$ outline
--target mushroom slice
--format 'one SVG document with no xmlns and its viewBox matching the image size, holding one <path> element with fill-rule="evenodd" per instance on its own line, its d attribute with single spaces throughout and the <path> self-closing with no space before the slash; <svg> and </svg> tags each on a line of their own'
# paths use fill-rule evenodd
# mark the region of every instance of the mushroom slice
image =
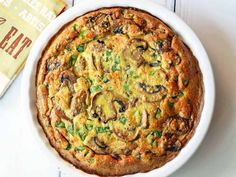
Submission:
<svg viewBox="0 0 236 177">
<path fill-rule="evenodd" d="M 167 94 L 167 90 L 164 86 L 160 85 L 149 85 L 142 82 L 138 83 L 138 88 L 145 96 L 145 101 L 149 102 L 153 102 L 162 100 Z"/>
<path fill-rule="evenodd" d="M 124 141 L 129 142 L 131 142 L 139 138 L 139 129 L 132 130 L 126 131 L 128 130 L 122 130 L 115 127 L 114 126 L 113 131 L 116 136 Z"/>
<path fill-rule="evenodd" d="M 55 113 L 59 118 L 72 122 L 72 120 L 66 116 L 64 112 L 60 109 L 55 109 Z"/>
<path fill-rule="evenodd" d="M 104 32 L 110 29 L 111 25 L 110 22 L 111 16 L 108 14 L 100 13 L 96 18 L 95 20 L 96 24 L 101 28 L 98 28 L 98 29 L 103 31 Z"/>
<path fill-rule="evenodd" d="M 92 115 L 92 117 L 98 117 L 105 123 L 109 121 L 109 120 L 116 119 L 117 114 L 115 108 L 113 104 L 113 94 L 109 91 L 103 91 L 103 92 L 96 93 L 92 99 L 92 104 L 89 111 Z"/>
<path fill-rule="evenodd" d="M 59 77 L 60 81 L 62 84 L 61 86 L 63 87 L 64 86 L 68 86 L 68 87 L 72 93 L 73 91 L 74 93 L 74 88 L 73 84 L 76 83 L 77 78 L 72 71 L 68 70 L 66 70 L 62 72 Z"/>
<path fill-rule="evenodd" d="M 73 96 L 70 107 L 73 114 L 73 116 L 75 116 L 84 111 L 84 109 L 85 111 L 87 107 L 86 102 L 87 96 L 88 96 L 86 91 L 82 90 L 78 92 Z"/>
<path fill-rule="evenodd" d="M 157 50 L 159 53 L 163 53 L 169 51 L 171 48 L 172 37 L 170 36 L 169 35 L 166 39 L 160 40 L 157 41 Z"/>
<path fill-rule="evenodd" d="M 121 113 L 125 112 L 128 108 L 128 100 L 124 98 L 121 96 L 116 96 L 113 100 L 114 105 L 117 111 L 117 112 Z"/>
<path fill-rule="evenodd" d="M 108 154 L 109 148 L 105 143 L 98 139 L 98 137 L 94 136 L 96 137 L 94 137 L 89 140 L 83 143 L 87 146 L 97 154 Z"/>
<path fill-rule="evenodd" d="M 135 99 L 134 97 L 131 103 L 131 106 L 134 107 L 135 107 L 139 99 L 140 98 L 135 97 Z"/>
<path fill-rule="evenodd" d="M 47 62 L 47 67 L 46 68 L 48 72 L 51 71 L 58 69 L 62 64 L 60 60 L 56 59 L 52 58 L 54 59 L 48 59 Z"/>
<path fill-rule="evenodd" d="M 50 114 L 51 124 L 54 130 L 54 136 L 56 140 L 65 139 L 66 141 L 68 140 L 68 136 L 66 131 L 64 127 L 64 123 L 61 120 L 62 118 L 59 112 L 56 108 L 53 108 Z"/>
<path fill-rule="evenodd" d="M 141 39 L 131 39 L 129 43 L 130 48 L 125 48 L 123 51 L 123 55 L 125 59 L 126 59 L 132 63 L 137 65 L 137 67 L 141 66 L 145 61 L 145 60 L 142 55 L 143 55 L 144 51 L 147 50 L 148 46 L 147 42 Z"/>
<path fill-rule="evenodd" d="M 120 155 L 116 154 L 111 154 L 111 157 L 116 160 L 117 160 L 117 161 L 122 159 Z"/>
<path fill-rule="evenodd" d="M 66 120 L 70 122 L 72 122 L 72 120 L 68 117 L 66 115 L 63 110 L 59 107 L 59 104 L 58 106 L 55 102 L 53 103 L 54 107 L 51 111 L 50 116 L 51 120 L 56 119 L 56 120 L 60 120 L 62 119 Z"/>
<path fill-rule="evenodd" d="M 145 40 L 137 38 L 133 39 L 130 40 L 131 48 L 133 48 L 141 50 L 142 52 L 146 50 L 147 50 L 148 46 L 147 42 Z"/>
<path fill-rule="evenodd" d="M 173 116 L 175 117 L 172 117 L 168 119 L 166 125 L 165 123 L 164 132 L 167 133 L 171 134 L 175 134 L 179 136 L 180 136 L 187 133 L 190 129 L 190 123 L 189 119 L 184 118 L 177 116 Z"/>
<path fill-rule="evenodd" d="M 79 76 L 83 75 L 84 72 L 85 74 L 88 64 L 84 56 L 80 56 L 80 58 L 79 56 L 75 65 L 75 67 L 73 67 L 73 70 L 77 76 Z"/>
<path fill-rule="evenodd" d="M 95 55 L 93 53 L 92 56 L 92 63 L 95 69 L 97 70 L 96 59 Z"/>
<path fill-rule="evenodd" d="M 104 149 L 108 147 L 105 143 L 101 141 L 96 137 L 93 138 L 94 144 L 97 144 L 95 145 L 102 149 Z"/>
<path fill-rule="evenodd" d="M 94 67 L 97 72 L 98 70 L 99 75 L 102 75 L 103 74 L 103 70 L 102 61 L 101 62 L 102 57 L 96 57 L 93 53 L 92 55 L 92 62 Z"/>
<path fill-rule="evenodd" d="M 185 135 L 187 135 L 191 129 L 191 121 L 188 120 L 190 119 L 186 119 L 178 116 L 173 116 L 175 117 L 170 117 L 164 125 L 163 134 L 164 136 L 167 140 L 166 150 L 169 151 L 175 152 L 180 150 L 182 146 L 182 142 L 186 141 L 185 140 Z"/>
<path fill-rule="evenodd" d="M 142 114 L 141 128 L 148 128 L 149 124 L 148 118 L 148 114 L 146 110 L 144 110 Z"/>
</svg>

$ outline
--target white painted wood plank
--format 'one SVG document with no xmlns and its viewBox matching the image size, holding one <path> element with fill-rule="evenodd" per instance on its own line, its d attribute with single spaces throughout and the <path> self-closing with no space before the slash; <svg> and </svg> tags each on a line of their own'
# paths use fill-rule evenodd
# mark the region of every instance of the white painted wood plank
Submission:
<svg viewBox="0 0 236 177">
<path fill-rule="evenodd" d="M 174 0 L 153 0 L 155 1 L 161 5 L 166 7 L 171 10 L 174 11 Z M 80 0 L 74 0 L 75 5 L 76 4 L 80 2 Z"/>
<path fill-rule="evenodd" d="M 6 94 L 0 99 L 0 116 L 1 126 L 2 124 L 0 131 L 1 136 L 0 147 L 0 176 L 7 177 L 16 176 L 17 174 L 17 164 L 16 160 L 18 144 L 20 144 L 20 139 L 21 139 L 19 135 L 20 131 L 19 127 L 21 126 L 21 117 L 20 115 L 21 111 L 17 109 L 19 107 L 20 103 L 19 97 L 20 83 L 20 78 L 22 77 L 22 73 L 14 82 L 8 90 Z M 10 169 L 14 169 L 15 170 L 10 170 Z"/>
<path fill-rule="evenodd" d="M 155 0 L 156 2 L 165 7 L 172 11 L 174 11 L 174 0 Z"/>
<path fill-rule="evenodd" d="M 208 134 L 197 152 L 182 168 L 172 175 L 172 177 L 191 177 L 208 176 L 220 177 L 224 176 L 231 177 L 236 177 L 236 155 L 235 151 L 236 143 L 236 118 L 236 94 L 235 90 L 236 82 L 236 26 L 235 18 L 236 14 L 235 8 L 236 6 L 236 1 L 212 0 L 177 0 L 176 12 L 195 31 L 205 47 L 212 63 L 215 76 L 216 86 L 216 103 L 214 116 Z"/>
<path fill-rule="evenodd" d="M 73 0 L 63 0 L 68 4 L 68 8 L 72 7 L 73 3 Z"/>
</svg>

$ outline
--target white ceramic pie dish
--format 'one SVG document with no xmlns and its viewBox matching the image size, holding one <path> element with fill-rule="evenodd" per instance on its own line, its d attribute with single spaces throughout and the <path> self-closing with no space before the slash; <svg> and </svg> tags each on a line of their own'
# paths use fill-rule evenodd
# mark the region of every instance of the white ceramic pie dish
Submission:
<svg viewBox="0 0 236 177">
<path fill-rule="evenodd" d="M 50 145 L 44 133 L 37 120 L 37 111 L 35 105 L 36 100 L 35 87 L 35 79 L 37 63 L 41 55 L 42 51 L 51 37 L 65 24 L 78 16 L 85 14 L 85 13 L 102 7 L 123 6 L 135 7 L 146 11 L 159 18 L 173 29 L 190 48 L 193 53 L 198 60 L 203 77 L 204 87 L 204 105 L 199 124 L 194 135 L 187 144 L 181 151 L 177 157 L 162 167 L 151 171 L 147 173 L 139 173 L 129 176 L 156 176 L 161 177 L 168 176 L 179 168 L 190 158 L 200 145 L 208 129 L 212 116 L 214 107 L 215 95 L 215 90 L 214 79 L 211 66 L 206 52 L 198 38 L 190 28 L 178 17 L 172 12 L 151 0 L 104 0 L 100 1 L 92 0 L 81 0 L 77 5 L 65 12 L 56 19 L 42 32 L 40 36 L 34 44 L 29 55 L 24 71 L 21 90 L 22 110 L 24 110 L 27 125 L 30 127 L 31 134 L 44 154 L 55 164 L 65 171 L 76 176 L 91 176 L 76 168 L 72 165 L 62 159 L 54 149 Z"/>
</svg>

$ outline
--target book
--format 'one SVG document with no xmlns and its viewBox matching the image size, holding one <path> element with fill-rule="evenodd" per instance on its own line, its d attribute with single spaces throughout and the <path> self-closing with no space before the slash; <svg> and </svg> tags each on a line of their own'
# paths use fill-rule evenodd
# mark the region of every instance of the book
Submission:
<svg viewBox="0 0 236 177">
<path fill-rule="evenodd" d="M 45 27 L 59 15 L 66 7 L 66 3 L 62 0 L 4 0 L 0 0 L 0 99 L 15 78 L 23 68 L 31 48 L 34 42 Z"/>
</svg>

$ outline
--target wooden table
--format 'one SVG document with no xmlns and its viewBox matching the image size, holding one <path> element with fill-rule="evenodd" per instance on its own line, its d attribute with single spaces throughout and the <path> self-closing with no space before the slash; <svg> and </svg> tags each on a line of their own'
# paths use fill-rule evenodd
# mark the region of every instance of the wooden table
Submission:
<svg viewBox="0 0 236 177">
<path fill-rule="evenodd" d="M 216 83 L 216 105 L 213 120 L 207 135 L 199 149 L 189 161 L 180 169 L 171 176 L 174 177 L 232 177 L 236 176 L 236 80 L 236 1 L 232 0 L 225 1 L 221 0 L 155 0 L 159 3 L 173 11 L 183 19 L 197 34 L 204 45 L 209 55 L 214 71 Z M 34 143 L 25 122 L 20 106 L 20 85 L 22 72 L 4 96 L 0 101 L 0 166 L 0 177 L 74 177 L 76 174 L 67 174 L 54 164 L 51 164 Z M 80 0 L 68 1 L 71 6 L 75 4 Z"/>
</svg>

